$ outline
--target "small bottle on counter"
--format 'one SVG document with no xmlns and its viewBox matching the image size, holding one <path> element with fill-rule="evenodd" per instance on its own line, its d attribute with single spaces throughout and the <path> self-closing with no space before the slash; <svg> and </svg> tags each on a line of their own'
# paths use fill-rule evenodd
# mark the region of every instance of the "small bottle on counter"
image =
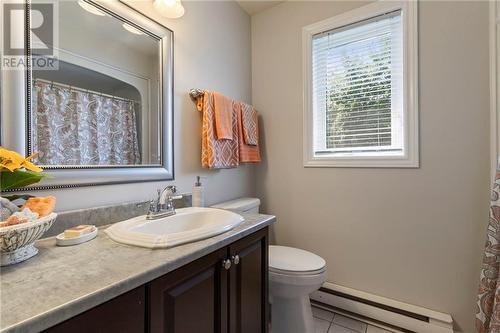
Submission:
<svg viewBox="0 0 500 333">
<path fill-rule="evenodd" d="M 194 185 L 192 193 L 192 206 L 195 207 L 204 207 L 204 192 L 203 187 L 200 181 L 200 176 L 197 176 L 197 180 Z"/>
</svg>

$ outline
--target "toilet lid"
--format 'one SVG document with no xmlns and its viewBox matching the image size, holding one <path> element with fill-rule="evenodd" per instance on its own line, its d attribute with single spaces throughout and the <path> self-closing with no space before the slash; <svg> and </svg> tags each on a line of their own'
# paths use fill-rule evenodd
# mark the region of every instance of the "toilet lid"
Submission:
<svg viewBox="0 0 500 333">
<path fill-rule="evenodd" d="M 326 264 L 324 259 L 317 255 L 307 251 L 295 248 L 283 246 L 275 246 L 271 245 L 269 248 L 269 267 L 271 271 L 278 271 L 302 273 L 311 273 L 321 271 L 325 268 Z"/>
</svg>

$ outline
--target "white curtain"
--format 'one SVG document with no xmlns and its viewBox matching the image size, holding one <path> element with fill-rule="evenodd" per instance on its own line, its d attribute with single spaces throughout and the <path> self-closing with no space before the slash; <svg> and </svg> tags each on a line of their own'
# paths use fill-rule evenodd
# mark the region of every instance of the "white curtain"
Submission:
<svg viewBox="0 0 500 333">
<path fill-rule="evenodd" d="M 39 153 L 36 162 L 45 165 L 128 165 L 140 163 L 140 155 L 134 102 L 100 95 L 95 93 L 76 90 L 40 81 L 35 81 L 34 90 L 32 124 L 32 143 L 33 151 Z"/>
</svg>

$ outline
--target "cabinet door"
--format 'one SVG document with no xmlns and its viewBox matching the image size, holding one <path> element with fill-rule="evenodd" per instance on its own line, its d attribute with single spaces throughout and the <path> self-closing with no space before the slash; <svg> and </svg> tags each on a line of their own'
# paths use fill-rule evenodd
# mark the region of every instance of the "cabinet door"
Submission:
<svg viewBox="0 0 500 333">
<path fill-rule="evenodd" d="M 44 331 L 46 333 L 86 333 L 90 332 L 97 333 L 143 333 L 145 330 L 145 287 L 142 286 L 137 288 L 89 310 L 66 321 Z"/>
<path fill-rule="evenodd" d="M 227 333 L 227 287 L 228 271 L 222 267 L 222 260 L 226 258 L 227 250 L 223 248 L 182 267 L 155 280 L 150 283 L 148 292 L 150 304 L 149 314 L 150 333 Z"/>
<path fill-rule="evenodd" d="M 268 333 L 268 227 L 261 230 L 234 243 L 229 246 L 230 257 L 233 258 L 233 264 L 230 271 L 229 319 L 230 333 Z"/>
</svg>

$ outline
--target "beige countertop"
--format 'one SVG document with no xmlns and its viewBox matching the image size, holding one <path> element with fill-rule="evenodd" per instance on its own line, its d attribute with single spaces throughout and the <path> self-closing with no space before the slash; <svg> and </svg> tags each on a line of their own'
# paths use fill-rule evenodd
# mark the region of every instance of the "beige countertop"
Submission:
<svg viewBox="0 0 500 333">
<path fill-rule="evenodd" d="M 245 221 L 233 230 L 214 237 L 168 249 L 148 249 L 120 244 L 111 240 L 103 231 L 107 227 L 101 227 L 98 236 L 93 240 L 76 246 L 58 247 L 53 237 L 37 241 L 36 246 L 40 251 L 38 255 L 24 262 L 12 266 L 2 267 L 0 271 L 0 333 L 20 332 L 24 333 L 39 332 L 96 306 L 178 268 L 275 222 L 275 216 L 258 214 L 243 214 Z"/>
</svg>

